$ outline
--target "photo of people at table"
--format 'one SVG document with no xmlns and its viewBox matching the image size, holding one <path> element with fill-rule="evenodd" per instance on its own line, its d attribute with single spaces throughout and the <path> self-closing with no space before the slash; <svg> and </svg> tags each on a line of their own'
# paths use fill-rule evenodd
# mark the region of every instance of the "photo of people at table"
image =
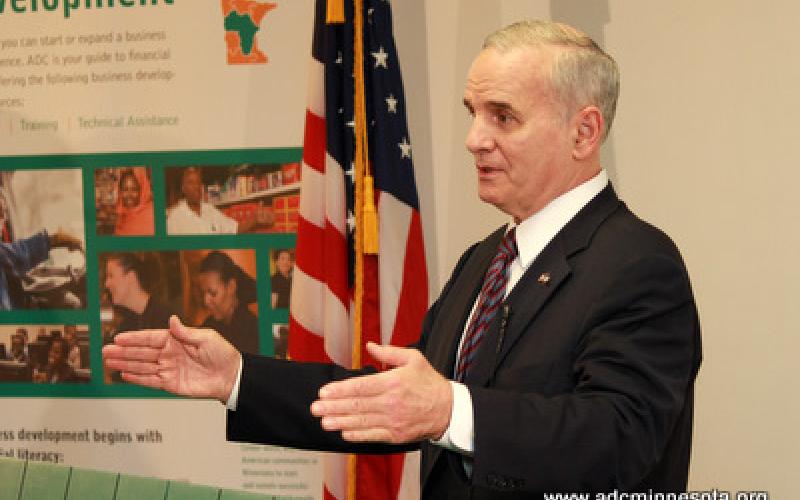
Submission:
<svg viewBox="0 0 800 500">
<path fill-rule="evenodd" d="M 69 383 L 89 383 L 91 375 L 90 364 L 89 334 L 87 325 L 56 324 L 54 325 L 0 325 L 0 382 L 32 382 L 40 384 Z"/>
</svg>

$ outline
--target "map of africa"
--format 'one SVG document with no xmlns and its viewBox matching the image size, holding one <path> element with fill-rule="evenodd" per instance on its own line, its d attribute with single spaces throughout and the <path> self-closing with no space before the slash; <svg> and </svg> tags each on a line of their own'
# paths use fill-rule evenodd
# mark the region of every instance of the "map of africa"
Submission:
<svg viewBox="0 0 800 500">
<path fill-rule="evenodd" d="M 227 49 L 227 64 L 261 64 L 266 63 L 268 59 L 265 53 L 259 49 L 256 34 L 260 31 L 262 22 L 267 13 L 277 7 L 276 3 L 262 2 L 254 0 L 222 0 L 222 4 L 224 19 L 225 38 Z"/>
</svg>

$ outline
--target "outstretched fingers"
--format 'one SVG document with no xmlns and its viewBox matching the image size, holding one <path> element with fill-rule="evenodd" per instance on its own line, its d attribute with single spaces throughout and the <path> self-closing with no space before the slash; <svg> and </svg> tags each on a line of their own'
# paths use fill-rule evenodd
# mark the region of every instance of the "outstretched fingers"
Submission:
<svg viewBox="0 0 800 500">
<path fill-rule="evenodd" d="M 156 361 L 143 361 L 120 358 L 106 358 L 106 364 L 107 368 L 118 371 L 139 374 L 154 374 L 159 372 L 163 367 Z"/>
<path fill-rule="evenodd" d="M 320 388 L 319 393 L 320 400 L 333 400 L 351 398 L 367 397 L 380 395 L 386 392 L 391 379 L 387 371 L 375 374 L 359 376 L 339 381 L 329 383 Z"/>
<path fill-rule="evenodd" d="M 169 331 L 164 329 L 153 329 L 151 330 L 144 330 L 121 332 L 114 337 L 114 344 L 118 346 L 127 347 L 148 347 L 158 349 L 164 348 L 169 337 Z"/>
</svg>

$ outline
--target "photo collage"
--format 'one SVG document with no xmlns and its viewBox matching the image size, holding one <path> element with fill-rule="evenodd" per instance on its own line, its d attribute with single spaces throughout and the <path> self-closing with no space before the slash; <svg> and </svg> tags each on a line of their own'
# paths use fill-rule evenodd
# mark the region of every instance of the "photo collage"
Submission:
<svg viewBox="0 0 800 500">
<path fill-rule="evenodd" d="M 17 168 L 0 172 L 0 383 L 22 383 L 21 394 L 41 383 L 125 387 L 119 374 L 103 368 L 100 349 L 122 331 L 167 328 L 170 316 L 176 315 L 188 326 L 215 329 L 240 351 L 286 357 L 290 295 L 294 265 L 294 244 L 298 221 L 301 164 L 291 161 L 226 162 L 187 162 L 176 153 L 174 159 L 165 154 L 156 161 L 128 161 L 129 157 L 91 158 L 95 165 L 70 168 Z M 136 155 L 138 160 L 147 160 L 146 155 Z"/>
</svg>

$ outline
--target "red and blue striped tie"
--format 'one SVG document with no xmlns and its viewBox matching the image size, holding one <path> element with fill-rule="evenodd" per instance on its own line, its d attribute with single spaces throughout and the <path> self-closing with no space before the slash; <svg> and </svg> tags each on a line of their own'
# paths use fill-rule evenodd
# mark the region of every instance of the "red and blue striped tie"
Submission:
<svg viewBox="0 0 800 500">
<path fill-rule="evenodd" d="M 515 228 L 512 228 L 505 236 L 499 245 L 497 253 L 493 259 L 486 273 L 479 297 L 479 301 L 466 332 L 459 356 L 456 364 L 455 377 L 456 381 L 464 381 L 468 370 L 473 362 L 479 345 L 485 334 L 492 320 L 495 316 L 505 295 L 505 291 L 508 280 L 508 267 L 517 255 L 517 248 L 515 238 Z"/>
</svg>

